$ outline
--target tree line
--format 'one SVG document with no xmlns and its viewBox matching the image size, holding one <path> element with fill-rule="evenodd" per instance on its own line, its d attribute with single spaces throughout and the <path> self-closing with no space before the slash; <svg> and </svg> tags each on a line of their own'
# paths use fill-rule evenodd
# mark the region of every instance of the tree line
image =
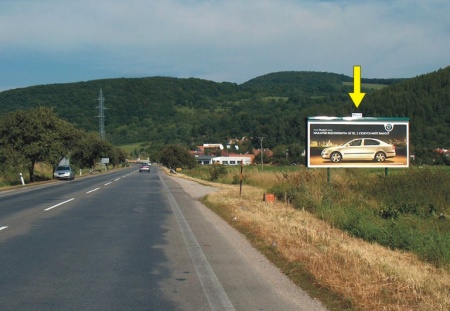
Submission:
<svg viewBox="0 0 450 311">
<path fill-rule="evenodd" d="M 191 149 L 204 143 L 227 143 L 229 139 L 246 137 L 250 142 L 242 152 L 259 147 L 258 137 L 265 137 L 264 148 L 293 149 L 285 146 L 306 146 L 306 117 L 319 115 L 348 116 L 353 112 L 362 112 L 365 117 L 409 117 L 411 152 L 429 157 L 435 148 L 450 148 L 450 66 L 432 73 L 408 79 L 363 79 L 362 87 L 367 96 L 357 110 L 347 94 L 353 90 L 349 83 L 353 78 L 344 75 L 322 72 L 278 72 L 261 76 L 239 85 L 227 82 L 218 83 L 195 78 L 183 79 L 164 77 L 106 79 L 74 83 L 45 85 L 0 92 L 0 115 L 14 110 L 34 108 L 42 106 L 54 107 L 55 112 L 64 120 L 87 132 L 98 131 L 97 95 L 101 87 L 105 96 L 106 116 L 105 122 L 106 138 L 115 145 L 143 142 L 152 153 L 169 144 L 181 144 Z M 366 82 L 386 85 L 380 91 L 365 86 Z"/>
<path fill-rule="evenodd" d="M 17 175 L 23 168 L 27 171 L 31 182 L 35 181 L 35 168 L 37 163 L 42 162 L 50 164 L 54 169 L 63 157 L 69 157 L 72 165 L 78 168 L 94 167 L 97 160 L 102 157 L 109 158 L 110 163 L 114 166 L 124 162 L 126 158 L 123 152 L 108 141 L 100 139 L 98 134 L 90 133 L 76 128 L 70 123 L 59 118 L 52 108 L 46 107 L 39 107 L 27 110 L 18 110 L 0 116 L 0 171 L 3 176 Z"/>
</svg>

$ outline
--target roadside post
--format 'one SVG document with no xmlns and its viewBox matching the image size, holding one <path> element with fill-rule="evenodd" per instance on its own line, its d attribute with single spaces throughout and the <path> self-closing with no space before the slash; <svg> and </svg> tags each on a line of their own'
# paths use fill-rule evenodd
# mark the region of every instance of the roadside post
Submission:
<svg viewBox="0 0 450 311">
<path fill-rule="evenodd" d="M 243 164 L 241 161 L 240 174 L 240 197 L 242 193 L 243 174 Z"/>
<path fill-rule="evenodd" d="M 24 174 L 20 173 L 20 177 L 22 185 L 25 185 L 24 178 L 23 179 L 23 175 Z"/>
</svg>

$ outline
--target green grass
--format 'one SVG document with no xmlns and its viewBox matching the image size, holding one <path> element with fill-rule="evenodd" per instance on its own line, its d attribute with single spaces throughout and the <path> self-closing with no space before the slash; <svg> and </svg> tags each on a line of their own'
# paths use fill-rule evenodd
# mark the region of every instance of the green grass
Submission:
<svg viewBox="0 0 450 311">
<path fill-rule="evenodd" d="M 382 84 L 366 83 L 361 83 L 361 88 L 364 89 L 373 89 L 378 90 L 383 88 L 387 86 L 387 85 Z M 343 82 L 344 85 L 353 87 L 353 82 Z"/>
<path fill-rule="evenodd" d="M 258 166 L 244 166 L 244 183 L 260 187 L 275 194 L 278 200 L 289 200 L 295 208 L 307 210 L 322 219 L 356 237 L 391 248 L 414 252 L 423 260 L 440 267 L 450 268 L 450 168 L 442 166 L 436 167 L 412 167 L 408 169 L 390 169 L 386 177 L 384 169 L 331 169 L 331 181 L 327 183 L 327 169 L 309 169 L 297 166 L 287 166 L 283 167 L 266 165 L 263 170 Z M 214 178 L 216 182 L 235 184 L 239 183 L 240 167 L 229 166 Z M 211 167 L 203 166 L 185 173 L 197 178 L 212 180 Z"/>
<path fill-rule="evenodd" d="M 263 101 L 268 102 L 272 101 L 273 100 L 277 101 L 281 99 L 282 100 L 286 101 L 290 98 L 289 97 L 285 97 L 273 96 L 269 96 L 261 98 Z"/>
<path fill-rule="evenodd" d="M 147 144 L 149 143 L 141 142 L 137 142 L 139 143 L 134 143 L 125 145 L 121 145 L 117 147 L 119 148 L 125 152 L 126 152 L 127 155 L 134 151 L 135 150 L 139 150 L 144 147 L 149 145 Z"/>
</svg>

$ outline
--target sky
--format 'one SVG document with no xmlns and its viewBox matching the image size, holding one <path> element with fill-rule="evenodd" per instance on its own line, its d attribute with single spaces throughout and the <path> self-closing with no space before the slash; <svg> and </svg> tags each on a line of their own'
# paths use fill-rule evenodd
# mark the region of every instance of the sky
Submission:
<svg viewBox="0 0 450 311">
<path fill-rule="evenodd" d="M 311 71 L 330 72 L 353 76 L 353 66 L 360 65 L 362 78 L 409 78 L 432 72 L 450 65 L 450 1 L 444 0 L 182 0 L 0 0 L 0 91 L 36 85 L 85 81 L 109 78 L 133 78 L 159 76 L 186 78 L 192 77 L 221 82 L 243 83 L 258 76 L 278 71 Z"/>
</svg>

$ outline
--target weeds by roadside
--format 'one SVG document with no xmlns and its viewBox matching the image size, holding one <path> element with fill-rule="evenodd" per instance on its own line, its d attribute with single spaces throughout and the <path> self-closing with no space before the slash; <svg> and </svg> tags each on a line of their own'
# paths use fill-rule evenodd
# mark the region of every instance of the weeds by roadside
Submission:
<svg viewBox="0 0 450 311">
<path fill-rule="evenodd" d="M 301 168 L 296 171 L 260 172 L 250 168 L 245 174 L 245 185 L 242 197 L 236 196 L 238 186 L 210 196 L 204 201 L 231 223 L 252 238 L 261 250 L 276 250 L 280 267 L 303 287 L 308 281 L 306 275 L 312 277 L 319 286 L 339 295 L 341 303 L 333 304 L 332 310 L 449 310 L 450 306 L 449 208 L 449 197 L 450 173 L 431 170 L 411 169 L 405 172 L 397 172 L 387 178 L 377 173 L 343 169 L 333 175 L 332 183 L 328 184 L 325 171 Z M 278 200 L 274 203 L 262 202 L 263 191 L 275 192 Z M 232 184 L 237 169 L 231 168 L 226 176 L 221 176 L 220 181 Z M 304 271 L 297 275 L 294 270 Z"/>
<path fill-rule="evenodd" d="M 324 183 L 325 178 L 320 171 L 307 170 L 293 174 L 286 174 L 268 190 L 277 194 L 278 199 L 283 199 L 287 193 L 296 208 L 307 210 L 318 217 L 356 237 L 388 247 L 412 252 L 417 254 L 420 258 L 437 266 L 450 268 L 450 219 L 445 215 L 450 215 L 450 174 L 438 170 L 420 169 L 412 169 L 386 177 L 375 174 L 369 174 L 356 170 L 340 170 L 340 173 L 331 184 Z"/>
</svg>

